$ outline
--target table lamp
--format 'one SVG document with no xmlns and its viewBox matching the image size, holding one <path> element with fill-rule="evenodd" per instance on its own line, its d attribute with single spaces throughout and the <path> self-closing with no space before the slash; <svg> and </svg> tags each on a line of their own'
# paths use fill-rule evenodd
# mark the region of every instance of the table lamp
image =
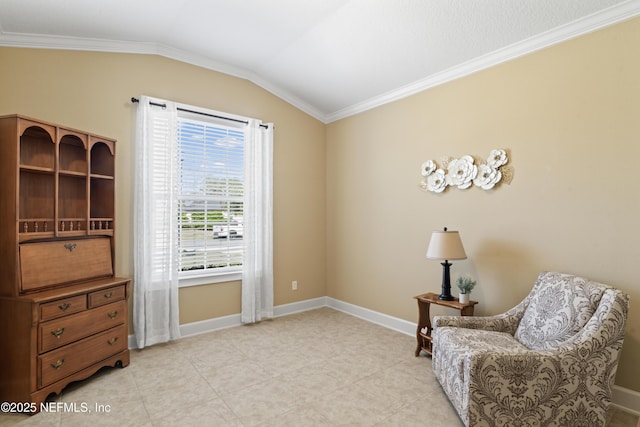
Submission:
<svg viewBox="0 0 640 427">
<path fill-rule="evenodd" d="M 467 258 L 458 231 L 448 231 L 445 226 L 444 231 L 433 231 L 426 255 L 426 259 L 445 260 L 441 265 L 443 266 L 442 287 L 441 294 L 438 299 L 450 301 L 456 299 L 451 295 L 450 272 L 450 266 L 452 265 L 448 260 L 462 260 Z"/>
</svg>

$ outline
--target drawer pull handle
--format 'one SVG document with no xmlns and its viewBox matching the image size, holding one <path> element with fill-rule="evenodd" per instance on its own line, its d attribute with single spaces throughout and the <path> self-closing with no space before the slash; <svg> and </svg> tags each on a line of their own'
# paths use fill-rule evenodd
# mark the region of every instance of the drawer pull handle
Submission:
<svg viewBox="0 0 640 427">
<path fill-rule="evenodd" d="M 69 243 L 64 245 L 65 249 L 66 249 L 70 252 L 71 252 L 76 248 L 77 244 L 75 243 Z"/>
<path fill-rule="evenodd" d="M 109 338 L 108 343 L 109 345 L 113 345 L 118 341 L 118 337 L 114 337 L 110 339 Z"/>
<path fill-rule="evenodd" d="M 113 296 L 113 292 L 107 292 L 109 293 L 105 293 L 104 296 L 105 299 L 109 299 Z"/>
<path fill-rule="evenodd" d="M 118 310 L 114 311 L 107 313 L 107 314 L 109 318 L 113 319 L 118 316 L 118 311 L 116 311 Z"/>
<path fill-rule="evenodd" d="M 71 305 L 70 303 L 65 303 L 58 306 L 58 308 L 63 312 L 67 310 Z"/>
<path fill-rule="evenodd" d="M 65 328 L 59 328 L 56 330 L 51 331 L 51 334 L 57 338 L 61 338 L 60 337 L 64 332 Z"/>
<path fill-rule="evenodd" d="M 57 370 L 61 368 L 63 365 L 65 361 L 65 360 L 63 357 L 62 359 L 58 359 L 55 363 L 51 363 L 51 367 Z"/>
</svg>

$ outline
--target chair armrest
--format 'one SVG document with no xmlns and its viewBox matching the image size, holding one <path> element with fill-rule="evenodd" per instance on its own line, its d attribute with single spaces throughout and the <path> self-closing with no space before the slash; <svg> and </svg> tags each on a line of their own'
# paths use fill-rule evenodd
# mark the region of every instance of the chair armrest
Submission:
<svg viewBox="0 0 640 427">
<path fill-rule="evenodd" d="M 528 299 L 504 313 L 492 316 L 435 316 L 433 323 L 434 329 L 438 327 L 448 326 L 472 329 L 479 329 L 514 334 L 518 326 L 526 308 Z"/>
<path fill-rule="evenodd" d="M 628 315 L 629 303 L 629 296 L 625 293 L 616 289 L 610 289 L 605 291 L 596 310 L 592 316 L 582 329 L 575 335 L 568 340 L 558 346 L 557 351 L 562 352 L 571 351 L 575 348 L 593 351 L 597 348 L 603 350 L 611 350 L 620 351 L 622 344 Z"/>
</svg>

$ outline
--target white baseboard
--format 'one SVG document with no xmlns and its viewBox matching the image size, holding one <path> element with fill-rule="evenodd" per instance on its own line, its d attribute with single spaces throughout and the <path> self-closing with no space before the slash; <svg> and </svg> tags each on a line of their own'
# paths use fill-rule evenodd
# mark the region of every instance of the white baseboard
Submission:
<svg viewBox="0 0 640 427">
<path fill-rule="evenodd" d="M 241 325 L 241 316 L 238 312 L 238 314 L 229 315 L 180 325 L 180 333 L 181 337 L 187 337 L 201 334 L 237 326 Z"/>
<path fill-rule="evenodd" d="M 378 312 L 333 298 L 327 297 L 327 306 L 337 310 L 385 327 L 408 335 L 415 336 L 417 325 L 414 323 Z"/>
<path fill-rule="evenodd" d="M 640 416 L 640 392 L 614 385 L 613 389 L 612 404 L 626 411 L 634 414 Z"/>
<path fill-rule="evenodd" d="M 320 297 L 274 307 L 274 317 L 280 317 L 323 307 L 329 307 L 404 334 L 415 336 L 417 325 L 411 322 L 369 309 L 329 297 Z M 242 325 L 240 313 L 231 315 L 180 325 L 180 331 L 182 338 Z M 623 410 L 640 416 L 640 393 L 620 386 L 614 386 L 612 404 Z M 137 348 L 134 336 L 129 334 L 128 340 L 130 349 Z"/>
<path fill-rule="evenodd" d="M 319 297 L 317 298 L 310 299 L 292 303 L 280 305 L 274 307 L 274 316 L 279 317 L 310 310 L 328 306 L 327 301 L 328 297 Z"/>
</svg>

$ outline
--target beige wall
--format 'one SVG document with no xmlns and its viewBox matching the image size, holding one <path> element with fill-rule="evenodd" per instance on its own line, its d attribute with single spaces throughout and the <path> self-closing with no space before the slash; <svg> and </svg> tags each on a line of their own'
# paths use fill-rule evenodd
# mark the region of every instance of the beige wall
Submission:
<svg viewBox="0 0 640 427">
<path fill-rule="evenodd" d="M 477 314 L 499 314 L 522 299 L 530 290 L 538 273 L 544 270 L 569 272 L 614 285 L 630 293 L 632 303 L 617 384 L 640 392 L 640 274 L 637 269 L 640 258 L 640 178 L 638 174 L 640 153 L 640 19 L 635 19 L 513 61 L 332 124 L 327 126 L 327 293 L 332 297 L 414 322 L 418 319 L 414 294 L 440 290 L 441 267 L 438 262 L 424 259 L 431 232 L 444 226 L 460 231 L 469 259 L 453 263 L 452 274 L 470 273 L 479 280 L 471 298 L 479 301 Z M 508 148 L 515 173 L 513 182 L 493 191 L 449 189 L 444 195 L 422 192 L 418 187 L 422 161 L 469 154 L 485 158 L 492 148 Z"/>
<path fill-rule="evenodd" d="M 136 106 L 129 101 L 131 97 L 143 94 L 240 115 L 258 118 L 275 124 L 274 143 L 274 244 L 275 304 L 283 304 L 325 295 L 325 164 L 325 125 L 262 89 L 247 81 L 157 56 L 11 48 L 0 48 L 0 115 L 18 113 L 88 131 L 117 139 L 116 187 L 116 267 L 118 275 L 132 277 L 132 200 L 133 146 Z M 187 323 L 240 312 L 240 283 L 230 283 L 184 288 L 180 291 L 180 320 Z M 298 280 L 299 291 L 291 291 L 290 280 Z"/>
</svg>

